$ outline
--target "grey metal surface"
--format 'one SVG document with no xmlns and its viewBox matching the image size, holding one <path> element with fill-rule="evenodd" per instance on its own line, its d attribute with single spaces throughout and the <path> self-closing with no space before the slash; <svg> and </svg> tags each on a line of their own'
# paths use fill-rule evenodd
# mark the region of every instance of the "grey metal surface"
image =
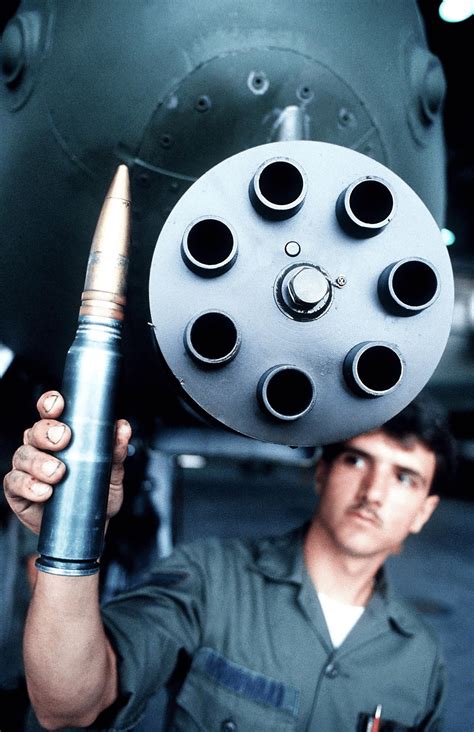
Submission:
<svg viewBox="0 0 474 732">
<path fill-rule="evenodd" d="M 170 214 L 157 242 L 150 273 L 150 307 L 157 344 L 180 389 L 195 406 L 230 429 L 261 440 L 288 445 L 317 445 L 354 435 L 381 424 L 405 406 L 425 385 L 440 359 L 448 337 L 454 297 L 451 266 L 436 223 L 417 195 L 394 173 L 368 157 L 341 147 L 312 141 L 278 142 L 244 151 L 213 167 L 187 191 Z M 410 317 L 390 312 L 379 299 L 379 278 L 390 264 L 416 256 L 425 258 L 438 274 L 440 295 Z M 189 225 L 205 218 L 227 223 L 237 250 L 232 264 L 210 278 L 190 268 L 179 252 Z M 294 192 L 300 207 L 284 220 L 269 218 L 248 192 L 256 171 L 275 162 L 302 169 L 307 184 Z M 394 203 L 387 215 L 376 207 L 374 221 L 347 233 L 336 217 L 336 202 L 353 181 L 381 179 L 393 193 Z M 229 351 L 233 358 L 218 355 L 201 363 L 184 346 L 190 322 L 206 313 L 225 314 L 239 333 L 239 348 Z M 325 309 L 309 311 L 288 299 L 284 309 L 278 299 L 284 292 L 286 271 L 302 264 L 325 273 L 332 300 Z M 273 418 L 278 409 L 260 409 L 256 393 L 261 377 L 282 364 L 295 372 L 295 395 L 291 395 L 292 381 L 283 382 L 278 402 L 284 402 L 281 419 Z M 208 333 L 209 351 L 223 340 L 216 321 Z M 201 242 L 203 258 L 219 249 L 210 235 Z M 291 241 L 300 244 L 300 257 L 289 257 L 285 246 Z M 363 357 L 370 360 L 357 372 L 357 385 L 343 374 L 363 364 Z M 278 208 L 291 207 L 277 189 Z M 307 374 L 307 388 L 301 385 L 300 373 Z M 227 262 L 229 249 L 224 246 L 220 256 Z M 370 194 L 363 207 L 372 204 Z M 291 409 L 292 398 L 300 406 Z M 380 215 L 385 225 L 377 226 Z"/>
<path fill-rule="evenodd" d="M 440 223 L 444 216 L 445 166 L 440 109 L 444 91 L 443 69 L 429 51 L 416 2 L 387 3 L 382 14 L 376 0 L 359 3 L 303 0 L 298 6 L 291 0 L 196 2 L 106 0 L 73 2 L 22 0 L 0 43 L 0 178 L 3 183 L 0 216 L 0 303 L 1 339 L 12 349 L 58 377 L 74 332 L 75 312 L 97 207 L 118 160 L 129 163 L 132 178 L 134 247 L 130 281 L 130 320 L 125 333 L 126 375 L 131 411 L 155 413 L 172 401 L 157 390 L 157 373 L 146 323 L 149 319 L 146 291 L 149 264 L 158 233 L 170 210 L 192 182 L 216 163 L 237 152 L 290 134 L 336 143 L 368 154 L 392 168 L 417 191 Z"/>
</svg>

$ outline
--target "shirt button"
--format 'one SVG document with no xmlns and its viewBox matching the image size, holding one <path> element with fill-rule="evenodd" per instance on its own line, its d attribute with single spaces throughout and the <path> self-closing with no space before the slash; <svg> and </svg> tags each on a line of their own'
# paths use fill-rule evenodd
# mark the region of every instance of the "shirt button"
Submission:
<svg viewBox="0 0 474 732">
<path fill-rule="evenodd" d="M 332 679 L 337 677 L 339 674 L 339 669 L 337 665 L 333 663 L 329 663 L 325 668 L 324 672 L 327 677 Z"/>
<path fill-rule="evenodd" d="M 237 732 L 237 728 L 238 729 L 236 724 L 233 720 L 229 719 L 222 722 L 221 727 L 221 731 L 224 732 Z"/>
</svg>

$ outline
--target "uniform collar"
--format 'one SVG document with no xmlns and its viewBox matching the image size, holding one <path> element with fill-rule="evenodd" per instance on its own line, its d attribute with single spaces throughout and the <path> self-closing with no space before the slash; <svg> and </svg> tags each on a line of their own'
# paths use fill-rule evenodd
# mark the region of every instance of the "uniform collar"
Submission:
<svg viewBox="0 0 474 732">
<path fill-rule="evenodd" d="M 251 568 L 273 581 L 294 584 L 301 586 L 309 580 L 304 563 L 303 554 L 303 544 L 309 526 L 309 522 L 302 526 L 280 536 L 264 539 L 258 542 L 257 549 Z M 377 573 L 374 592 L 366 608 L 367 614 L 382 619 L 388 620 L 394 629 L 406 636 L 411 636 L 415 634 L 417 627 L 416 617 L 394 596 L 383 567 Z"/>
<path fill-rule="evenodd" d="M 303 555 L 303 545 L 305 536 L 310 523 L 306 524 L 280 536 L 267 538 L 258 542 L 257 549 L 251 568 L 273 581 L 302 584 L 305 570 Z"/>
<path fill-rule="evenodd" d="M 382 567 L 377 574 L 374 591 L 371 599 L 368 604 L 367 611 L 377 614 L 385 613 L 392 626 L 399 632 L 407 637 L 415 635 L 418 625 L 418 621 L 416 617 L 394 594 L 391 586 L 388 581 L 385 569 Z"/>
</svg>

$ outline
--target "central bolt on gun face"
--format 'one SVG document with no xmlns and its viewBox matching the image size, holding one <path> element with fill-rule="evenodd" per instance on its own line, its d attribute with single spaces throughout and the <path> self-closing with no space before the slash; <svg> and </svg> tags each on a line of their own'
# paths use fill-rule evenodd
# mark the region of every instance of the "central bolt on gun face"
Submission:
<svg viewBox="0 0 474 732">
<path fill-rule="evenodd" d="M 154 253 L 149 282 L 151 312 L 158 348 L 186 398 L 197 411 L 239 433 L 265 441 L 298 446 L 324 444 L 365 432 L 383 423 L 409 403 L 425 385 L 442 355 L 449 334 L 454 296 L 451 265 L 436 222 L 418 196 L 396 174 L 373 159 L 343 147 L 312 141 L 281 141 L 249 149 L 219 163 L 193 184 L 178 202 L 162 230 Z"/>
<path fill-rule="evenodd" d="M 329 284 L 327 280 L 317 268 L 313 267 L 303 266 L 297 273 L 292 276 L 288 284 L 288 291 L 292 301 L 296 308 L 309 309 L 314 307 L 322 300 L 326 297 L 329 289 Z"/>
<path fill-rule="evenodd" d="M 38 549 L 40 556 L 36 564 L 41 571 L 62 575 L 86 575 L 98 572 L 98 562 L 103 546 L 115 422 L 115 402 L 121 357 L 120 348 L 122 323 L 124 315 L 130 224 L 130 190 L 128 169 L 122 164 L 116 173 L 103 205 L 92 242 L 76 335 L 66 358 L 62 390 L 65 401 L 65 409 L 62 417 L 72 430 L 71 444 L 57 456 L 66 464 L 66 476 L 56 487 L 51 498 L 45 505 Z"/>
</svg>

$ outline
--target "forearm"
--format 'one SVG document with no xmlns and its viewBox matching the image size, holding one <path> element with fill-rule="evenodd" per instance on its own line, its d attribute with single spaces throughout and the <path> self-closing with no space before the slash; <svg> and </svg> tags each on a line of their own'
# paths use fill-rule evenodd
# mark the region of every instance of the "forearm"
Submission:
<svg viewBox="0 0 474 732">
<path fill-rule="evenodd" d="M 28 615 L 25 631 L 24 646 L 25 668 L 30 696 L 37 715 L 43 726 L 52 729 L 67 726 L 86 726 L 92 723 L 101 711 L 107 708 L 117 698 L 117 676 L 115 655 L 105 634 L 100 614 L 98 595 L 98 575 L 75 577 L 65 577 L 39 572 Z"/>
</svg>

